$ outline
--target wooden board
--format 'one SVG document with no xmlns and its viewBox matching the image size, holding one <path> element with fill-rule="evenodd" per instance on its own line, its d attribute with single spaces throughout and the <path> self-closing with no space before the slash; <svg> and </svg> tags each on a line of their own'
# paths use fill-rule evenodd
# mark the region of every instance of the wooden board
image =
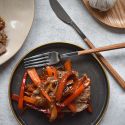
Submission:
<svg viewBox="0 0 125 125">
<path fill-rule="evenodd" d="M 125 28 L 125 0 L 118 0 L 114 7 L 108 11 L 106 12 L 101 12 L 98 10 L 91 8 L 89 4 L 88 0 L 81 0 L 85 3 L 84 4 L 88 10 L 91 14 L 93 16 L 100 21 L 105 24 L 112 27 L 117 28 L 121 28 L 121 29 Z"/>
</svg>

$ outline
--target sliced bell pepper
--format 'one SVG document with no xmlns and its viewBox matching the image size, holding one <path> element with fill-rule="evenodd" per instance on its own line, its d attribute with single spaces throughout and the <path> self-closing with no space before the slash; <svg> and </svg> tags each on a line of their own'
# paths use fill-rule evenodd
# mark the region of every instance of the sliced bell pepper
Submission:
<svg viewBox="0 0 125 125">
<path fill-rule="evenodd" d="M 29 103 L 33 105 L 35 105 L 36 99 L 31 97 L 25 96 L 24 96 L 23 100 L 25 103 Z M 12 100 L 17 101 L 18 103 L 19 99 L 19 96 L 15 94 L 12 95 Z"/>
<path fill-rule="evenodd" d="M 58 113 L 57 108 L 55 105 L 52 105 L 51 113 L 50 120 L 50 121 L 54 121 L 57 117 Z"/>
<path fill-rule="evenodd" d="M 79 89 L 79 86 L 84 82 L 82 81 L 84 80 L 80 79 L 78 80 L 73 84 L 72 89 L 73 93 L 78 87 Z"/>
<path fill-rule="evenodd" d="M 41 84 L 41 80 L 35 68 L 32 68 L 27 70 L 28 74 L 35 85 L 38 86 Z"/>
<path fill-rule="evenodd" d="M 72 88 L 72 91 L 74 91 L 78 88 L 80 88 L 78 87 L 82 84 L 84 84 L 84 87 L 88 87 L 90 84 L 90 79 L 85 75 L 77 81 L 75 83 Z"/>
<path fill-rule="evenodd" d="M 74 100 L 83 92 L 85 88 L 83 84 L 77 89 L 77 90 L 63 101 L 62 105 L 66 106 L 72 102 Z"/>
<path fill-rule="evenodd" d="M 74 114 L 77 110 L 77 108 L 75 104 L 74 103 L 71 103 L 67 106 Z"/>
<path fill-rule="evenodd" d="M 50 111 L 46 109 L 41 109 L 35 106 L 35 103 L 36 99 L 34 98 L 29 97 L 25 96 L 24 97 L 24 101 L 26 106 L 30 108 L 38 111 L 46 114 L 50 114 Z M 19 97 L 19 96 L 15 94 L 12 95 L 12 100 L 17 101 L 18 103 Z"/>
<path fill-rule="evenodd" d="M 31 97 L 25 96 L 24 97 L 24 101 L 31 104 L 35 104 L 36 100 L 36 99 Z"/>
<path fill-rule="evenodd" d="M 52 101 L 50 97 L 45 90 L 44 92 L 44 89 L 41 89 L 41 92 L 44 97 L 50 102 Z"/>
<path fill-rule="evenodd" d="M 23 102 L 24 98 L 23 100 L 24 96 L 24 92 L 26 83 L 27 72 L 25 72 L 23 78 L 20 90 L 19 99 L 18 104 L 18 108 L 21 110 L 23 110 Z"/>
<path fill-rule="evenodd" d="M 58 78 L 57 69 L 55 67 L 51 66 L 47 66 L 46 69 L 48 76 L 51 76 L 49 77 L 54 76 L 54 79 L 57 79 Z"/>
<path fill-rule="evenodd" d="M 62 97 L 63 91 L 65 87 L 65 86 L 67 83 L 69 77 L 72 76 L 76 77 L 76 76 L 75 72 L 71 71 L 73 72 L 68 71 L 70 72 L 65 73 L 61 80 L 60 81 L 57 89 L 56 96 L 56 101 L 60 101 Z"/>
<path fill-rule="evenodd" d="M 72 70 L 72 67 L 71 60 L 69 59 L 65 61 L 67 62 L 64 63 L 64 66 L 65 70 L 70 71 Z"/>
</svg>

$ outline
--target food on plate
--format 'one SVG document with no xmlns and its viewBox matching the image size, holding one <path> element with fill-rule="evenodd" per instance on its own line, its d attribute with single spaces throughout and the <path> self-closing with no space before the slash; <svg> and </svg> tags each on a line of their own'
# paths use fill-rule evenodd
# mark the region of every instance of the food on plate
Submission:
<svg viewBox="0 0 125 125">
<path fill-rule="evenodd" d="M 5 33 L 4 29 L 5 27 L 5 22 L 0 16 L 0 55 L 6 52 L 6 48 L 7 36 Z"/>
<path fill-rule="evenodd" d="M 43 68 L 39 71 L 39 75 L 35 68 L 31 68 L 26 70 L 23 77 L 21 85 L 19 94 L 12 94 L 12 100 L 18 102 L 18 106 L 17 104 L 19 110 L 24 110 L 25 107 L 28 107 L 30 109 L 36 110 L 43 113 L 48 117 L 50 121 L 53 121 L 63 115 L 61 114 L 69 113 L 71 114 L 80 112 L 86 109 L 87 111 L 92 112 L 92 106 L 90 102 L 90 78 L 85 74 L 83 74 L 79 79 L 79 74 L 78 72 L 73 70 L 72 67 L 71 60 L 67 60 L 64 64 L 64 66 L 58 67 L 51 66 L 47 66 Z M 30 80 L 26 80 L 29 76 Z"/>
</svg>

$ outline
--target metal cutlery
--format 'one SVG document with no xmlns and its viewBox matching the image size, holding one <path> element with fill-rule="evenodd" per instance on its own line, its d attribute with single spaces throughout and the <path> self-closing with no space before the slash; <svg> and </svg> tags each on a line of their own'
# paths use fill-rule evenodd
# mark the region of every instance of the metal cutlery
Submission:
<svg viewBox="0 0 125 125">
<path fill-rule="evenodd" d="M 76 31 L 81 37 L 88 46 L 90 48 L 95 48 L 95 47 L 92 43 L 84 34 L 80 29 L 73 21 L 65 11 L 58 1 L 56 0 L 49 0 L 50 2 L 50 4 L 53 10 L 57 16 L 58 17 L 64 22 L 68 24 L 73 27 Z M 95 54 L 96 56 L 99 60 L 111 74 L 114 78 L 124 90 L 125 88 L 125 82 L 124 80 L 119 74 L 112 66 L 100 53 L 97 53 Z"/>
<path fill-rule="evenodd" d="M 120 44 L 115 44 L 111 45 L 98 48 L 91 49 L 81 50 L 83 51 L 78 51 L 67 53 L 61 54 L 57 52 L 54 51 L 45 53 L 38 54 L 24 59 L 24 66 L 25 68 L 38 67 L 49 65 L 53 65 L 58 63 L 62 60 L 61 59 L 68 57 L 74 56 L 78 56 L 88 54 L 99 52 L 101 52 L 111 50 L 123 48 L 125 48 L 125 43 L 118 43 Z"/>
</svg>

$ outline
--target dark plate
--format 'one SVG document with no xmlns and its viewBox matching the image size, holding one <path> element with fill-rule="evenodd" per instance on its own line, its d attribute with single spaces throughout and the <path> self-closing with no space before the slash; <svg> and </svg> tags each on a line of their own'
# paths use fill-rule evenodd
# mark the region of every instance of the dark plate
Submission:
<svg viewBox="0 0 125 125">
<path fill-rule="evenodd" d="M 88 113 L 87 111 L 83 111 L 80 113 L 73 115 L 75 116 L 66 115 L 63 119 L 55 121 L 56 122 L 50 123 L 49 123 L 48 119 L 42 114 L 36 111 L 30 110 L 26 111 L 23 113 L 20 112 L 17 108 L 17 103 L 12 101 L 10 97 L 10 96 L 13 93 L 19 94 L 20 84 L 22 80 L 22 77 L 24 72 L 23 63 L 22 59 L 19 63 L 14 72 L 11 79 L 9 91 L 10 104 L 13 112 L 18 121 L 23 125 L 70 125 L 83 125 L 81 124 L 88 125 L 97 125 L 100 121 L 102 117 L 105 112 L 106 108 L 108 104 L 109 96 L 109 86 L 107 78 L 105 73 L 102 67 L 98 61 L 91 55 L 84 55 L 86 56 L 72 57 L 73 67 L 75 70 L 79 71 L 80 74 L 87 73 L 88 75 L 91 79 L 91 97 L 93 108 L 94 109 L 93 113 Z M 57 51 L 61 53 L 64 53 L 74 51 L 81 50 L 81 48 L 71 44 L 63 43 L 51 43 L 53 44 L 48 44 L 37 48 L 32 51 L 28 54 L 27 53 L 26 57 L 41 53 L 47 52 L 50 51 Z"/>
</svg>

